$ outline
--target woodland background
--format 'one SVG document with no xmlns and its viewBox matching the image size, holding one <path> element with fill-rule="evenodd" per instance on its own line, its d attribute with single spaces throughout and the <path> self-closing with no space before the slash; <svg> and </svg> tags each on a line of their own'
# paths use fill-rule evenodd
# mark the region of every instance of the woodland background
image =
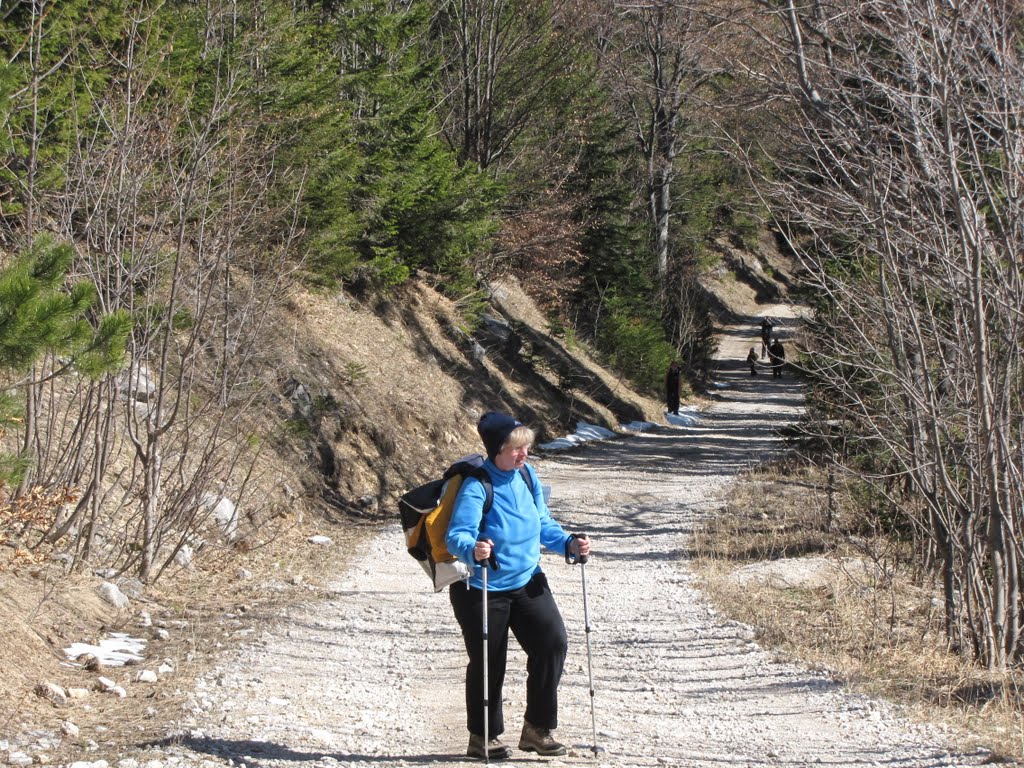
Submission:
<svg viewBox="0 0 1024 768">
<path fill-rule="evenodd" d="M 1021 59 L 1022 10 L 1016 2 L 747 0 L 605 2 L 601 0 L 166 0 L 159 2 L 24 0 L 0 3 L 0 368 L 3 372 L 5 580 L 42 572 L 127 574 L 147 585 L 224 547 L 244 550 L 296 509 L 338 520 L 378 520 L 392 495 L 434 470 L 423 463 L 431 448 L 470 444 L 474 413 L 498 404 L 529 417 L 546 434 L 561 434 L 582 417 L 609 425 L 657 414 L 664 369 L 680 358 L 693 393 L 706 391 L 715 321 L 726 309 L 707 288 L 753 251 L 776 248 L 801 265 L 797 276 L 760 270 L 765 297 L 783 290 L 812 308 L 795 361 L 809 388 L 809 417 L 794 439 L 804 457 L 846 482 L 863 530 L 884 535 L 921 581 L 939 585 L 947 648 L 989 670 L 1015 670 L 1023 659 L 1024 282 L 1021 274 L 1024 71 Z M 415 335 L 415 354 L 462 382 L 456 390 L 410 375 L 387 332 L 369 339 L 342 321 L 363 312 Z M 512 277 L 543 307 L 548 334 L 537 334 L 510 310 Z M 614 378 L 603 378 L 557 350 L 587 350 Z"/>
</svg>

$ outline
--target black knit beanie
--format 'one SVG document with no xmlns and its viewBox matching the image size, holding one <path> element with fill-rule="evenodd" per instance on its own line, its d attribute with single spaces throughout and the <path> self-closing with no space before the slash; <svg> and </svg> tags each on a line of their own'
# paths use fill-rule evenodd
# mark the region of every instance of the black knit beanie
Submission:
<svg viewBox="0 0 1024 768">
<path fill-rule="evenodd" d="M 478 432 L 484 444 L 488 458 L 493 460 L 500 451 L 511 433 L 523 423 L 506 414 L 498 412 L 487 412 L 481 418 L 478 424 Z"/>
</svg>

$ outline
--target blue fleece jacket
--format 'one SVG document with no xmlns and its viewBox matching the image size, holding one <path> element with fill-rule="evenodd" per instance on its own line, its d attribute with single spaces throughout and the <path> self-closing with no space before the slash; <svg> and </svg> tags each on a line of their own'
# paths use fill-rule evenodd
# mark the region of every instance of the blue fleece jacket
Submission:
<svg viewBox="0 0 1024 768">
<path fill-rule="evenodd" d="M 491 478 L 493 486 L 493 501 L 481 531 L 481 519 L 486 490 L 478 479 L 466 478 L 457 496 L 448 528 L 446 542 L 449 551 L 462 561 L 473 566 L 469 585 L 478 588 L 482 587 L 481 566 L 473 560 L 472 553 L 476 542 L 481 536 L 493 541 L 493 551 L 500 569 L 488 571 L 488 591 L 505 591 L 523 587 L 540 569 L 541 546 L 563 555 L 570 537 L 551 516 L 544 500 L 541 485 L 533 468 L 527 464 L 526 468 L 533 478 L 533 494 L 518 470 L 502 471 L 489 459 L 482 465 Z"/>
</svg>

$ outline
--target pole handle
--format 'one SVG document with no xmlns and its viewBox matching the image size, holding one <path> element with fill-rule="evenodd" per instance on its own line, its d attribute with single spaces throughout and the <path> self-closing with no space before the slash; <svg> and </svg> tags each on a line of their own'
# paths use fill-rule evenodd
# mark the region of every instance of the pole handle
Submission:
<svg viewBox="0 0 1024 768">
<path fill-rule="evenodd" d="M 492 544 L 491 551 L 486 561 L 487 565 L 496 572 L 500 569 L 494 550 L 493 543 Z M 476 541 L 486 541 L 490 542 L 490 540 L 482 536 Z"/>
<path fill-rule="evenodd" d="M 570 542 L 567 542 L 565 552 L 565 560 L 567 564 L 574 565 L 578 564 L 583 565 L 588 561 L 589 557 L 587 556 L 573 555 L 570 549 L 570 544 L 572 540 L 580 539 L 587 540 L 587 534 L 584 534 L 570 534 Z"/>
</svg>

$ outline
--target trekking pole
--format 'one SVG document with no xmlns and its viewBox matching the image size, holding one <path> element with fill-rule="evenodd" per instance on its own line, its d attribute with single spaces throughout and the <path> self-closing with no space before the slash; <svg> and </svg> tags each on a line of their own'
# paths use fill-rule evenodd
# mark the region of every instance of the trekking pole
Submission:
<svg viewBox="0 0 1024 768">
<path fill-rule="evenodd" d="M 482 563 L 482 627 L 483 649 L 483 747 L 485 758 L 485 764 L 489 764 L 489 647 L 488 600 L 488 571 L 490 567 L 498 569 L 497 561 L 493 549 L 487 561 Z"/>
<path fill-rule="evenodd" d="M 483 649 L 483 746 L 486 764 L 489 764 L 489 659 L 488 646 L 489 642 L 488 613 L 488 565 L 485 561 L 482 565 L 482 627 Z"/>
<path fill-rule="evenodd" d="M 595 713 L 594 700 L 595 693 L 593 680 L 591 642 L 590 638 L 591 632 L 585 570 L 585 566 L 588 556 L 577 556 L 573 558 L 567 554 L 566 559 L 571 564 L 579 564 L 581 572 L 583 605 L 584 609 L 585 631 L 587 654 L 587 661 L 592 729 L 593 740 L 591 749 L 596 759 L 599 749 L 597 742 L 596 717 Z M 573 538 L 586 538 L 585 534 L 572 534 Z"/>
</svg>

